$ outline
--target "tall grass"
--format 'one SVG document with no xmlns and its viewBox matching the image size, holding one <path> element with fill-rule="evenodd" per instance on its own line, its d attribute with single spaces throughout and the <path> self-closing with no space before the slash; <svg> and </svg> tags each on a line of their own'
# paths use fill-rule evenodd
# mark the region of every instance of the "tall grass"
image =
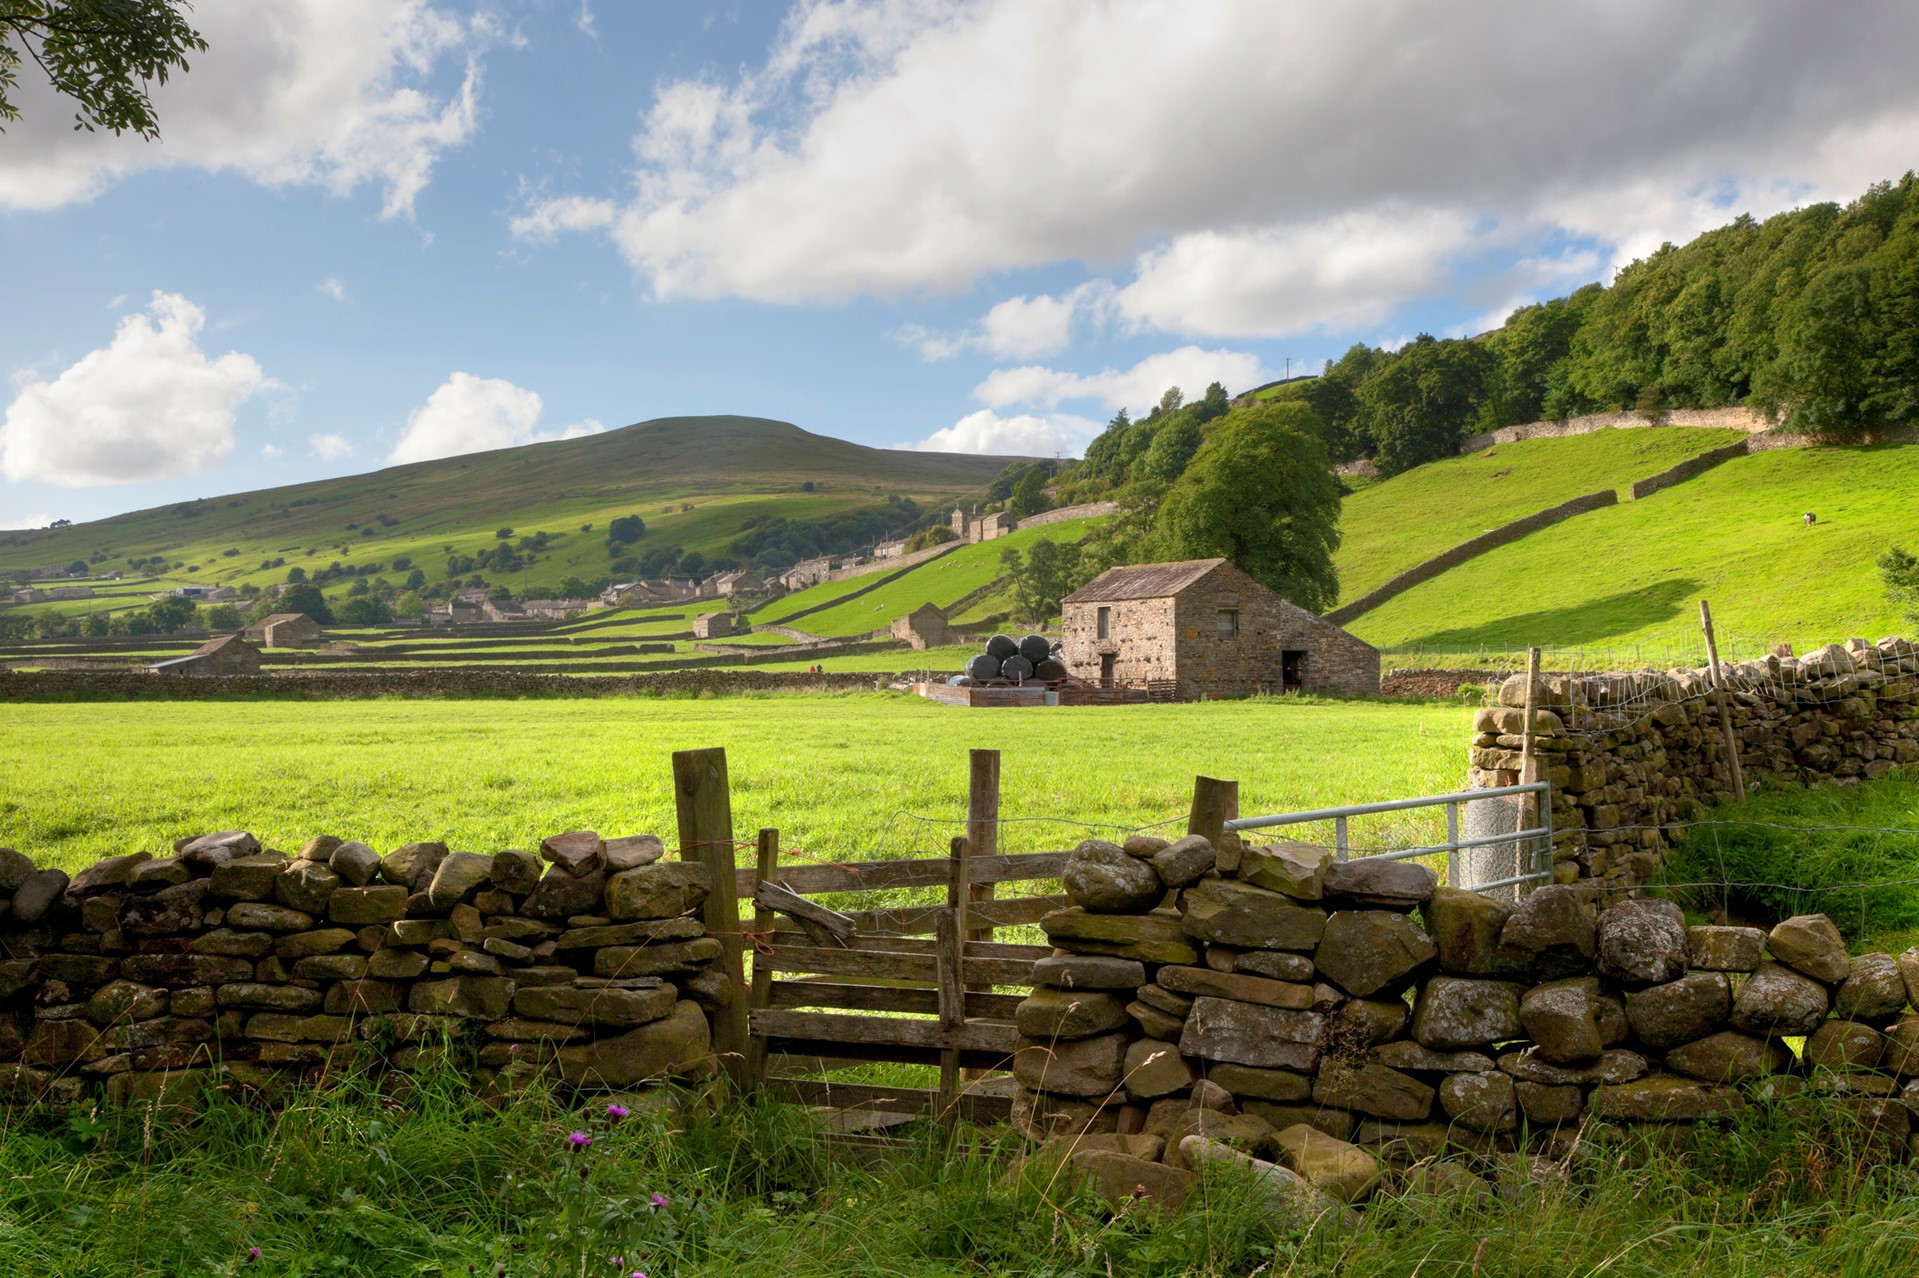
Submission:
<svg viewBox="0 0 1919 1278">
<path fill-rule="evenodd" d="M 1794 1108 L 1760 1109 L 1739 1126 L 1590 1135 L 1564 1165 L 1509 1156 L 1481 1164 L 1497 1192 L 1467 1197 L 1381 1197 L 1353 1228 L 1324 1221 L 1309 1235 L 1273 1222 L 1248 1179 L 1226 1168 L 1204 1177 L 1185 1214 L 1162 1217 L 1141 1203 L 1113 1212 L 1071 1176 L 1042 1161 L 1015 1171 L 1018 1144 L 1006 1129 L 962 1129 L 949 1140 L 928 1123 L 883 1146 L 856 1151 L 824 1139 L 799 1107 L 739 1102 L 716 1108 L 710 1094 L 663 1092 L 622 1097 L 633 1113 L 609 1123 L 604 1099 L 574 1102 L 534 1087 L 498 1107 L 487 1107 L 454 1074 L 420 1077 L 401 1094 L 362 1079 L 294 1095 L 272 1112 L 214 1095 L 198 1118 L 179 1125 L 136 1110 L 63 1115 L 37 1109 L 13 1113 L 0 1131 L 0 1272 L 67 1278 L 142 1275 L 502 1275 L 525 1278 L 646 1273 L 650 1278 L 973 1274 L 1052 1278 L 1101 1275 L 1496 1276 L 1713 1274 L 1741 1278 L 1908 1273 L 1919 1248 L 1919 1184 L 1910 1168 L 1876 1166 L 1851 1132 Z M 596 1135 L 586 1151 L 568 1144 L 575 1130 Z"/>
</svg>

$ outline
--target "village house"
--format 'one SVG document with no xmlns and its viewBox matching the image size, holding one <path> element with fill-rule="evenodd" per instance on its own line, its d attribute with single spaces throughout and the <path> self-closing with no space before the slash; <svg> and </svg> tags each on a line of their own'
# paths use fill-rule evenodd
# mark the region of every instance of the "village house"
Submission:
<svg viewBox="0 0 1919 1278">
<path fill-rule="evenodd" d="M 47 597 L 52 600 L 65 600 L 91 598 L 95 596 L 94 588 L 87 585 L 54 586 L 47 591 Z"/>
<path fill-rule="evenodd" d="M 952 628 L 944 611 L 929 602 L 892 622 L 890 628 L 891 637 L 907 643 L 912 649 L 919 650 L 955 645 L 965 642 L 964 636 Z"/>
<path fill-rule="evenodd" d="M 545 620 L 564 620 L 584 613 L 593 607 L 594 601 L 587 599 L 533 599 L 524 601 L 523 607 L 529 617 Z"/>
<path fill-rule="evenodd" d="M 45 591 L 32 587 L 25 587 L 11 593 L 9 597 L 10 602 L 23 605 L 44 602 L 48 597 Z"/>
<path fill-rule="evenodd" d="M 601 602 L 610 607 L 633 606 L 681 601 L 699 596 L 701 592 L 698 584 L 690 580 L 650 579 L 610 585 L 600 596 Z"/>
<path fill-rule="evenodd" d="M 704 640 L 724 637 L 736 633 L 738 619 L 734 614 L 727 612 L 701 614 L 694 619 L 693 630 L 695 639 Z"/>
<path fill-rule="evenodd" d="M 256 675 L 261 673 L 261 652 L 236 633 L 209 641 L 187 656 L 155 663 L 147 667 L 148 673 L 200 677 L 220 675 Z"/>
<path fill-rule="evenodd" d="M 725 598 L 762 593 L 766 590 L 767 582 L 757 574 L 744 570 L 727 570 L 712 574 L 701 583 L 701 595 Z"/>
<path fill-rule="evenodd" d="M 1367 695 L 1379 692 L 1381 665 L 1377 649 L 1277 595 L 1223 558 L 1111 568 L 1063 600 L 1063 658 L 1072 676 L 1107 687 L 1171 681 L 1183 700 L 1289 692 Z"/>
<path fill-rule="evenodd" d="M 843 565 L 838 556 L 821 556 L 801 561 L 788 569 L 777 578 L 780 585 L 789 591 L 799 591 L 831 579 L 831 575 Z"/>
<path fill-rule="evenodd" d="M 482 616 L 485 620 L 495 622 L 512 622 L 530 620 L 527 611 L 519 600 L 511 598 L 482 600 L 480 607 Z"/>
<path fill-rule="evenodd" d="M 876 560 L 898 558 L 904 556 L 906 543 L 903 537 L 879 542 L 874 548 L 872 557 Z"/>
<path fill-rule="evenodd" d="M 244 629 L 241 634 L 249 643 L 271 648 L 304 648 L 318 645 L 323 639 L 323 630 L 319 623 L 305 613 L 280 613 L 267 616 L 259 622 Z"/>
</svg>

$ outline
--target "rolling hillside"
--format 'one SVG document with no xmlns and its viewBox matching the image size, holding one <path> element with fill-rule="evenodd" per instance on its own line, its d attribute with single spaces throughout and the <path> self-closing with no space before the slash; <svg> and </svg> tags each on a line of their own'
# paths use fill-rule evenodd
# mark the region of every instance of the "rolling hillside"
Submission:
<svg viewBox="0 0 1919 1278">
<path fill-rule="evenodd" d="M 823 516 L 899 495 L 926 503 L 945 503 L 980 491 L 1012 458 L 883 450 L 817 435 L 785 423 L 746 416 L 662 418 L 589 437 L 416 463 L 365 474 L 155 508 L 57 530 L 0 534 L 0 577 L 34 566 L 91 560 L 98 571 L 126 571 L 129 561 L 159 560 L 148 572 L 167 580 L 240 585 L 283 581 L 289 568 L 409 558 L 435 579 L 450 553 L 474 554 L 494 544 L 497 529 L 547 533 L 551 542 L 529 571 L 534 581 L 551 582 L 573 573 L 589 578 L 606 573 L 605 526 L 614 517 L 639 513 L 649 529 L 635 550 L 669 542 L 710 555 L 721 550 L 754 518 Z"/>
<path fill-rule="evenodd" d="M 1501 525 L 1594 491 L 1610 488 L 1623 491 L 1634 481 L 1648 477 L 1695 455 L 1742 438 L 1744 432 L 1671 427 L 1660 429 L 1611 429 L 1573 438 L 1529 440 L 1427 464 L 1358 490 L 1342 503 L 1342 545 L 1337 555 L 1342 603 L 1364 595 L 1390 578 L 1455 545 Z"/>
<path fill-rule="evenodd" d="M 1793 448 L 1742 457 L 1646 499 L 1589 512 L 1468 561 L 1351 621 L 1349 629 L 1382 648 L 1422 645 L 1453 652 L 1485 646 L 1507 652 L 1530 644 L 1613 646 L 1697 627 L 1697 600 L 1709 599 L 1719 627 L 1750 646 L 1784 640 L 1800 645 L 1911 630 L 1885 600 L 1874 562 L 1889 544 L 1919 551 L 1919 446 Z M 1391 512 L 1396 524 L 1418 529 L 1445 517 L 1444 509 L 1464 495 L 1434 488 L 1423 505 L 1409 501 Z M 1546 453 L 1584 440 L 1534 441 Z M 1625 436 L 1663 432 L 1610 432 L 1622 444 Z M 1802 521 L 1808 510 L 1819 518 L 1810 529 Z M 1361 538 L 1383 538 L 1362 527 Z"/>
</svg>

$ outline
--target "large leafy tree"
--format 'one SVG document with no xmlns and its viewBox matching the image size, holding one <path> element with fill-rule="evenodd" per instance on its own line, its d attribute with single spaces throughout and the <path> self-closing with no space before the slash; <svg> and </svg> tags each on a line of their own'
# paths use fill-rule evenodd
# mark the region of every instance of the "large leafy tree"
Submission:
<svg viewBox="0 0 1919 1278">
<path fill-rule="evenodd" d="M 1333 604 L 1339 590 L 1333 555 L 1339 544 L 1340 489 L 1330 470 L 1318 420 L 1304 403 L 1284 403 L 1238 411 L 1221 420 L 1159 505 L 1148 543 L 1154 553 L 1167 560 L 1223 557 L 1297 605 L 1318 613 Z"/>
<path fill-rule="evenodd" d="M 1389 359 L 1381 362 L 1360 386 L 1357 393 L 1365 430 L 1376 448 L 1376 462 L 1382 474 L 1390 476 L 1432 460 L 1454 455 L 1496 375 L 1495 357 L 1482 343 L 1466 340 L 1442 340 L 1423 333 Z"/>
<path fill-rule="evenodd" d="M 191 7 L 185 0 L 0 0 L 0 127 L 21 117 L 14 96 L 23 62 L 32 61 L 57 92 L 75 103 L 75 129 L 131 132 L 150 140 L 159 137 L 159 123 L 148 91 L 151 85 L 165 83 L 173 70 L 188 71 L 188 54 L 205 51 L 208 45 L 186 19 Z"/>
</svg>

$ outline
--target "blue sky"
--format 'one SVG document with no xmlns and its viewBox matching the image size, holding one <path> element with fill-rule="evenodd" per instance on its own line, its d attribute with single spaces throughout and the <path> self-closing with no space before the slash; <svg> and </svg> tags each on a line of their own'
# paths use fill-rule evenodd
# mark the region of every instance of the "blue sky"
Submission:
<svg viewBox="0 0 1919 1278">
<path fill-rule="evenodd" d="M 1365 342 L 1485 329 L 1517 303 L 1558 294 L 1732 216 L 1850 195 L 1919 163 L 1919 90 L 1905 63 L 1919 30 L 1912 5 L 1862 2 L 1840 26 L 1812 6 L 1749 0 L 1588 5 L 1212 2 L 1032 4 L 1029 0 L 816 0 L 790 5 L 548 0 L 470 5 L 414 0 L 199 0 L 193 16 L 213 47 L 157 95 L 163 142 L 74 134 L 61 103 L 23 74 L 20 120 L 0 136 L 0 248 L 8 264 L 0 359 L 11 379 L 0 429 L 0 528 L 118 511 L 683 414 L 754 413 L 874 445 L 1071 454 L 1120 406 L 1143 410 L 1170 384 L 1240 390 Z"/>
</svg>

